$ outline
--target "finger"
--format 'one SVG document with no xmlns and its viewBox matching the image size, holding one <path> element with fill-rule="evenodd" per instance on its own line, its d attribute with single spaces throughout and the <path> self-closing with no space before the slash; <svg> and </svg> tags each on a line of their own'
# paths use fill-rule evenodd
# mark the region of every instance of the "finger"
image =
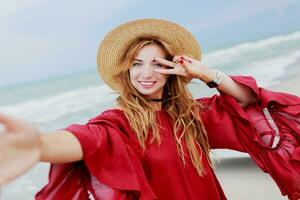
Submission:
<svg viewBox="0 0 300 200">
<path fill-rule="evenodd" d="M 184 60 L 189 63 L 192 63 L 192 58 L 189 57 L 185 55 L 177 55 L 173 57 L 173 62 L 177 63 L 181 61 L 179 60 Z"/>
<path fill-rule="evenodd" d="M 180 70 L 185 72 L 184 73 L 185 75 L 189 75 L 190 73 L 190 69 L 188 67 L 188 62 L 184 60 L 179 60 L 179 62 L 180 66 L 184 69 Z M 183 75 L 183 72 L 180 72 L 181 75 Z"/>
<path fill-rule="evenodd" d="M 0 134 L 3 134 L 6 130 L 6 126 L 2 123 L 1 118 L 0 121 Z M 0 118 L 4 116 L 0 113 Z"/>
<path fill-rule="evenodd" d="M 181 58 L 181 57 L 185 58 L 181 55 L 175 55 L 173 58 L 173 62 L 178 63 L 178 62 Z"/>
<path fill-rule="evenodd" d="M 154 59 L 159 63 L 166 66 L 173 67 L 173 69 L 176 65 L 176 63 L 170 61 L 159 57 L 155 57 Z"/>
<path fill-rule="evenodd" d="M 187 61 L 185 60 L 179 60 L 179 64 L 186 70 L 187 70 Z"/>
<path fill-rule="evenodd" d="M 10 116 L 8 115 L 0 114 L 0 125 L 1 123 L 4 127 L 5 125 L 6 131 L 12 132 L 16 131 L 20 129 L 20 127 L 26 127 L 26 125 L 22 120 L 15 117 Z"/>
<path fill-rule="evenodd" d="M 181 57 L 186 61 L 192 60 L 192 58 L 188 56 L 184 55 L 179 56 Z"/>
<path fill-rule="evenodd" d="M 154 70 L 155 72 L 168 75 L 168 74 L 173 75 L 174 75 L 178 74 L 177 70 L 173 68 L 171 69 L 156 68 Z"/>
<path fill-rule="evenodd" d="M 0 114 L 0 130 L 1 128 L 0 132 L 2 132 L 6 130 L 11 128 L 12 126 L 12 122 L 10 121 L 12 121 L 10 116 L 2 114 Z"/>
<path fill-rule="evenodd" d="M 6 131 L 6 127 L 2 124 L 0 122 L 0 134 L 2 134 Z"/>
</svg>

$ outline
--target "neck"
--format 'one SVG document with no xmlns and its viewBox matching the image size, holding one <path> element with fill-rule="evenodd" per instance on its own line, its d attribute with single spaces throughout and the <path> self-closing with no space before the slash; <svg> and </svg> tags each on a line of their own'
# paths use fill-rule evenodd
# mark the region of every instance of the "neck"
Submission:
<svg viewBox="0 0 300 200">
<path fill-rule="evenodd" d="M 162 105 L 161 107 L 162 104 L 161 101 L 154 101 L 152 100 L 150 101 L 152 106 L 154 109 L 155 110 L 161 110 Z"/>
<path fill-rule="evenodd" d="M 161 107 L 163 101 L 165 100 L 162 98 L 146 98 L 147 101 L 151 103 L 151 104 L 155 110 L 161 110 L 161 109 L 162 105 Z"/>
<path fill-rule="evenodd" d="M 163 101 L 162 97 L 161 99 L 149 99 L 149 101 L 154 102 L 162 102 Z"/>
</svg>

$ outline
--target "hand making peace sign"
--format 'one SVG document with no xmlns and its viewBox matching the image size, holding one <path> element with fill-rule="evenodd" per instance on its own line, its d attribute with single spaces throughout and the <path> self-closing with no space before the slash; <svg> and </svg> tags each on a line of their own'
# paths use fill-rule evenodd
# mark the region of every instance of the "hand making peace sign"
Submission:
<svg viewBox="0 0 300 200">
<path fill-rule="evenodd" d="M 173 62 L 159 57 L 155 57 L 155 60 L 159 62 L 161 64 L 172 68 L 166 69 L 168 68 L 158 68 L 154 69 L 155 72 L 163 74 L 170 74 L 184 76 L 191 78 L 198 78 L 203 81 L 207 82 L 208 77 L 212 77 L 212 72 L 209 68 L 205 66 L 198 60 L 192 58 L 185 55 L 177 55 L 173 57 Z"/>
</svg>

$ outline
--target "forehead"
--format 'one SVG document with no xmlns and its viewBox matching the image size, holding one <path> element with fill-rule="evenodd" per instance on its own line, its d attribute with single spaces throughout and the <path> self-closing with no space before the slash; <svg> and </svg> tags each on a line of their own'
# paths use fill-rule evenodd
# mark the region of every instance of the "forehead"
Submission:
<svg viewBox="0 0 300 200">
<path fill-rule="evenodd" d="M 156 44 L 151 44 L 147 45 L 141 48 L 139 52 L 137 54 L 136 58 L 141 59 L 143 58 L 146 59 L 150 57 L 151 58 L 155 57 L 153 56 L 161 57 L 165 58 L 166 57 L 166 53 L 164 49 L 158 45 Z"/>
</svg>

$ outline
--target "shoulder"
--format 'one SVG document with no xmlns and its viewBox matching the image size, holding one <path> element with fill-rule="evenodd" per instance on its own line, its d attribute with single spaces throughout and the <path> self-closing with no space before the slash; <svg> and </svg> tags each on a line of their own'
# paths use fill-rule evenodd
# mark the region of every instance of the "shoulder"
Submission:
<svg viewBox="0 0 300 200">
<path fill-rule="evenodd" d="M 99 118 L 114 117 L 115 117 L 125 114 L 122 112 L 124 111 L 118 108 L 109 108 L 107 109 L 106 109 L 103 111 L 98 115 L 90 119 L 89 121 L 92 121 Z"/>
<path fill-rule="evenodd" d="M 122 123 L 126 123 L 126 119 L 127 120 L 124 114 L 123 110 L 118 107 L 113 107 L 115 108 L 109 108 L 103 111 L 98 115 L 92 118 L 88 121 L 88 124 L 105 124 L 116 125 Z"/>
<path fill-rule="evenodd" d="M 114 107 L 112 108 L 108 108 L 101 112 L 102 113 L 98 116 L 103 116 L 101 117 L 107 116 L 111 116 L 123 114 L 123 110 L 119 107 Z"/>
<path fill-rule="evenodd" d="M 220 104 L 220 100 L 219 102 L 220 98 L 219 95 L 214 95 L 210 97 L 204 97 L 195 99 L 199 105 L 202 112 L 206 111 L 210 111 L 215 109 L 216 106 L 217 108 Z"/>
<path fill-rule="evenodd" d="M 216 94 L 215 95 L 208 97 L 203 97 L 194 99 L 199 103 L 203 103 L 206 104 L 211 103 L 220 97 L 218 96 L 220 95 Z"/>
</svg>

